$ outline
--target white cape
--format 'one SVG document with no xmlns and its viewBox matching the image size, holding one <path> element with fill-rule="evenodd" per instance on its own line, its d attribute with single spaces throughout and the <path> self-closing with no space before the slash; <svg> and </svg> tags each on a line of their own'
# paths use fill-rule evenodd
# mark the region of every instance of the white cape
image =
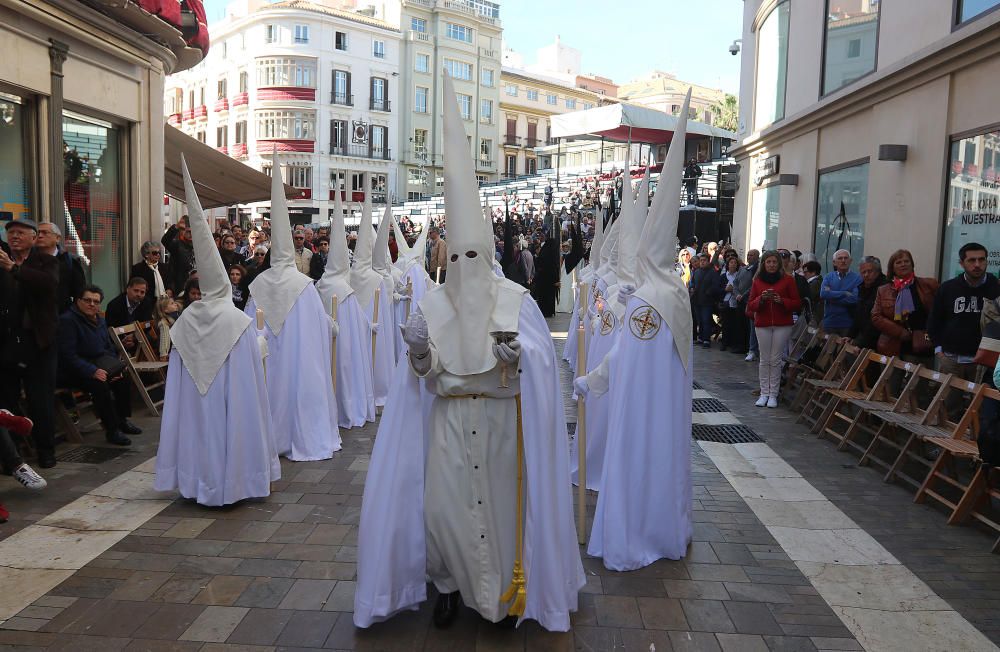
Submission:
<svg viewBox="0 0 1000 652">
<path fill-rule="evenodd" d="M 559 299 L 556 308 L 556 312 L 561 313 L 570 313 L 575 305 L 575 293 L 576 273 L 577 269 L 575 266 L 571 273 L 567 274 L 565 270 L 565 261 L 560 261 L 560 276 Z"/>
<path fill-rule="evenodd" d="M 419 262 L 414 260 L 402 274 L 400 281 L 404 287 L 409 279 L 412 284 L 412 296 L 409 301 L 400 301 L 395 303 L 396 326 L 393 331 L 397 334 L 396 343 L 396 363 L 402 362 L 406 347 L 399 326 L 405 325 L 408 312 L 413 310 L 423 298 L 431 284 L 430 278 Z"/>
<path fill-rule="evenodd" d="M 392 376 L 396 366 L 396 352 L 394 338 L 391 329 L 399 329 L 394 325 L 395 317 L 392 295 L 393 285 L 391 279 L 387 281 L 383 280 L 379 294 L 379 311 L 378 320 L 380 324 L 379 330 L 376 335 L 375 362 L 373 372 L 373 388 L 375 405 L 380 408 L 385 406 L 388 399 Z M 367 346 L 368 350 L 367 357 L 371 365 L 371 326 L 373 321 L 374 301 L 374 296 L 367 307 L 362 311 L 368 327 Z"/>
<path fill-rule="evenodd" d="M 270 482 L 280 479 L 280 465 L 274 440 L 260 352 L 254 330 L 248 328 L 243 332 L 205 393 L 201 393 L 184 365 L 176 348 L 171 351 L 166 384 L 163 416 L 156 460 L 154 488 L 159 491 L 178 490 L 183 497 L 196 500 L 200 505 L 213 506 L 228 505 L 244 499 L 265 497 L 270 494 Z"/>
<path fill-rule="evenodd" d="M 358 571 L 353 623 L 365 628 L 402 610 L 415 609 L 426 599 L 427 549 L 424 518 L 424 469 L 427 440 L 426 424 L 430 410 L 422 384 L 406 363 L 399 365 L 393 382 L 392 397 L 382 417 L 367 477 L 358 534 Z M 573 507 L 568 472 L 568 443 L 556 362 L 548 328 L 531 296 L 524 296 L 518 325 L 522 347 L 521 382 L 527 499 L 524 540 L 524 558 L 527 583 L 527 605 L 522 619 L 536 619 L 546 630 L 569 631 L 569 614 L 577 609 L 577 593 L 585 583 L 573 522 Z"/>
<path fill-rule="evenodd" d="M 691 426 L 692 381 L 675 348 L 672 333 L 663 317 L 651 318 L 642 340 L 635 333 L 641 331 L 641 322 L 632 322 L 633 317 L 642 317 L 649 304 L 633 295 L 627 305 L 620 336 L 607 358 L 606 377 L 611 390 L 606 451 L 599 495 L 588 550 L 590 556 L 601 557 L 606 568 L 618 571 L 633 570 L 644 567 L 662 558 L 678 560 L 684 556 L 692 536 Z"/>
<path fill-rule="evenodd" d="M 587 488 L 594 491 L 600 491 L 607 438 L 609 407 L 611 392 L 599 396 L 595 395 L 588 396 L 585 402 L 586 416 L 586 456 Z M 587 358 L 587 373 L 593 371 L 603 360 L 619 337 L 618 323 L 609 309 L 601 318 L 606 321 L 604 326 L 592 332 Z M 578 486 L 578 455 L 575 450 L 571 460 L 571 477 L 574 484 Z"/>
<path fill-rule="evenodd" d="M 333 398 L 331 369 L 332 335 L 331 320 L 314 286 L 310 284 L 299 296 L 283 323 L 280 335 L 276 335 L 265 322 L 264 333 L 269 353 L 266 363 L 268 394 L 278 452 L 293 461 L 310 461 L 328 459 L 341 449 L 336 402 Z M 252 296 L 246 307 L 246 314 L 254 315 L 257 308 Z"/>
<path fill-rule="evenodd" d="M 340 428 L 351 428 L 363 426 L 367 422 L 373 422 L 376 416 L 371 368 L 371 340 L 369 323 L 358 303 L 355 295 L 351 294 L 339 303 L 337 318 L 339 332 L 336 340 L 337 356 L 337 377 L 336 392 L 337 411 Z"/>
</svg>

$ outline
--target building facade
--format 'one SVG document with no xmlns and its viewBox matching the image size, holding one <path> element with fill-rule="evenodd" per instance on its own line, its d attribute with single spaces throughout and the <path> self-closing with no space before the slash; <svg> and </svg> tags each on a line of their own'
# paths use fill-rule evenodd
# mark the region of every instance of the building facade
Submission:
<svg viewBox="0 0 1000 652">
<path fill-rule="evenodd" d="M 655 71 L 646 77 L 623 84 L 618 87 L 618 96 L 620 100 L 653 108 L 672 115 L 678 115 L 689 87 L 692 92 L 689 114 L 689 118 L 711 125 L 714 121 L 713 106 L 724 101 L 725 93 L 720 89 L 714 89 L 679 80 L 672 74 L 660 71 Z"/>
<path fill-rule="evenodd" d="M 500 118 L 502 129 L 501 141 L 502 145 L 501 176 L 505 178 L 534 174 L 540 170 L 554 167 L 555 143 L 550 134 L 549 120 L 552 116 L 579 110 L 588 110 L 612 100 L 601 94 L 578 88 L 550 77 L 505 67 L 501 72 L 501 91 Z M 571 165 L 597 164 L 598 160 L 584 160 L 584 155 L 573 152 L 564 163 Z M 613 160 L 614 154 L 609 152 L 609 160 Z M 591 158 L 600 156 L 591 152 Z"/>
<path fill-rule="evenodd" d="M 289 200 L 289 210 L 294 224 L 328 221 L 335 187 L 346 188 L 362 198 L 364 173 L 370 173 L 376 202 L 391 201 L 397 181 L 397 160 L 400 33 L 394 26 L 365 14 L 297 0 L 268 4 L 260 0 L 231 3 L 223 20 L 211 25 L 215 46 L 207 58 L 195 68 L 170 78 L 165 99 L 168 122 L 223 152 L 270 174 L 275 148 L 280 156 L 284 182 L 303 191 L 299 198 Z M 240 207 L 241 219 L 262 219 L 269 209 L 267 202 Z"/>
<path fill-rule="evenodd" d="M 899 247 L 913 252 L 917 274 L 950 277 L 958 272 L 958 250 L 964 242 L 977 241 L 988 247 L 990 272 L 1000 269 L 1000 179 L 1000 128 L 996 108 L 1000 95 L 994 80 L 1000 72 L 1000 0 L 824 0 L 816 3 L 793 0 L 747 0 L 744 4 L 739 145 L 731 151 L 741 166 L 733 238 L 743 249 L 769 245 L 816 251 L 825 271 L 835 250 L 848 249 L 856 261 L 864 254 L 885 258 Z"/>
<path fill-rule="evenodd" d="M 482 0 L 400 0 L 398 21 L 402 34 L 400 65 L 402 115 L 399 140 L 401 169 L 398 193 L 401 199 L 414 199 L 440 193 L 443 186 L 442 150 L 443 136 L 442 125 L 443 69 L 452 77 L 476 166 L 476 176 L 482 182 L 496 181 L 499 175 L 501 32 L 498 4 Z"/>
<path fill-rule="evenodd" d="M 0 61 L 0 220 L 27 218 L 52 222 L 63 230 L 65 247 L 80 257 L 89 280 L 116 295 L 129 266 L 138 255 L 137 243 L 161 232 L 160 218 L 164 193 L 162 96 L 166 74 L 197 64 L 208 47 L 207 29 L 194 12 L 204 16 L 200 2 L 189 2 L 183 11 L 177 2 L 170 8 L 155 2 L 52 1 L 0 2 L 0 43 L 7 54 Z"/>
</svg>

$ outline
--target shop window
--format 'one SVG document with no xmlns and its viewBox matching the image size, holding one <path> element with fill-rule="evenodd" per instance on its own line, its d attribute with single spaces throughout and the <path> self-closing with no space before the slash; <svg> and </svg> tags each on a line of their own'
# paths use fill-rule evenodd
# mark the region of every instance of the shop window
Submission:
<svg viewBox="0 0 1000 652">
<path fill-rule="evenodd" d="M 869 165 L 867 161 L 820 173 L 818 182 L 815 241 L 814 251 L 824 271 L 832 268 L 833 253 L 840 249 L 848 250 L 854 260 L 859 260 L 864 252 L 864 236 L 866 223 Z"/>
<path fill-rule="evenodd" d="M 879 3 L 860 3 L 861 6 L 852 6 L 842 0 L 827 0 L 827 10 L 826 14 L 823 83 L 823 95 L 831 93 L 874 71 L 876 66 L 877 41 L 879 24 Z"/>
<path fill-rule="evenodd" d="M 0 221 L 32 217 L 32 198 L 29 172 L 32 168 L 27 157 L 30 150 L 24 145 L 29 135 L 26 118 L 29 111 L 23 100 L 16 96 L 0 93 Z"/>
<path fill-rule="evenodd" d="M 957 7 L 957 14 L 956 18 L 958 23 L 962 23 L 971 20 L 1000 7 L 1000 0 L 958 0 Z"/>
<path fill-rule="evenodd" d="M 944 224 L 944 246 L 942 256 L 942 278 L 949 278 L 961 272 L 958 254 L 959 249 L 968 242 L 977 242 L 987 247 L 989 270 L 995 274 L 1000 270 L 1000 238 L 997 234 L 997 227 L 1000 223 L 1000 181 L 997 167 L 1000 163 L 995 154 L 1000 147 L 1000 129 L 955 140 L 951 142 L 948 178 L 948 199 Z"/>
<path fill-rule="evenodd" d="M 749 247 L 760 250 L 776 248 L 778 243 L 780 196 L 780 185 L 754 191 L 752 196 L 751 217 Z"/>
<path fill-rule="evenodd" d="M 755 96 L 755 125 L 758 129 L 784 118 L 787 75 L 787 57 L 790 2 L 786 0 L 776 6 L 764 20 L 757 31 L 757 58 Z"/>
<path fill-rule="evenodd" d="M 68 250 L 76 252 L 81 249 L 89 281 L 103 288 L 112 297 L 123 284 L 124 251 L 120 245 L 124 240 L 124 224 L 121 201 L 123 183 L 121 177 L 122 163 L 121 158 L 122 146 L 120 129 L 112 124 L 68 111 L 63 113 L 64 167 L 64 195 L 69 218 L 62 223 Z"/>
</svg>

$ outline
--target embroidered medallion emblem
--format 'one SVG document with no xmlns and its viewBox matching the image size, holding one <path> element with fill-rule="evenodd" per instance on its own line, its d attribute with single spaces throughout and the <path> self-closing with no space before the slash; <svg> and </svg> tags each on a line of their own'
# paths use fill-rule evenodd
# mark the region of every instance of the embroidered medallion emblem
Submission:
<svg viewBox="0 0 1000 652">
<path fill-rule="evenodd" d="M 649 340 L 654 338 L 660 329 L 662 322 L 662 318 L 654 308 L 650 306 L 642 306 L 634 310 L 629 318 L 629 326 L 632 333 L 635 337 L 641 340 Z"/>
<path fill-rule="evenodd" d="M 616 325 L 616 318 L 613 312 L 607 309 L 601 316 L 601 326 L 600 331 L 601 335 L 608 335 L 613 331 Z"/>
</svg>

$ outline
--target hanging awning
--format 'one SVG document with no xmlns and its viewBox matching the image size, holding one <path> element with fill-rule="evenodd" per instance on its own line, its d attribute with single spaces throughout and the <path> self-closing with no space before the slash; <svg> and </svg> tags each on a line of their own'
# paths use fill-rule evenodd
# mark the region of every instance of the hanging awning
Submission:
<svg viewBox="0 0 1000 652">
<path fill-rule="evenodd" d="M 630 136 L 633 143 L 665 144 L 670 141 L 679 121 L 678 117 L 647 107 L 633 104 L 617 103 L 586 110 L 550 116 L 551 138 L 561 138 L 583 136 L 592 136 L 625 142 Z M 736 135 L 732 132 L 690 119 L 687 124 L 687 139 L 713 137 L 735 140 Z"/>
<path fill-rule="evenodd" d="M 196 187 L 203 209 L 271 200 L 271 177 L 209 146 L 169 125 L 164 125 L 164 166 L 165 194 L 184 202 L 185 194 L 181 166 L 181 154 L 183 154 Z M 285 195 L 290 199 L 298 198 L 303 194 L 301 190 L 285 184 Z"/>
</svg>

